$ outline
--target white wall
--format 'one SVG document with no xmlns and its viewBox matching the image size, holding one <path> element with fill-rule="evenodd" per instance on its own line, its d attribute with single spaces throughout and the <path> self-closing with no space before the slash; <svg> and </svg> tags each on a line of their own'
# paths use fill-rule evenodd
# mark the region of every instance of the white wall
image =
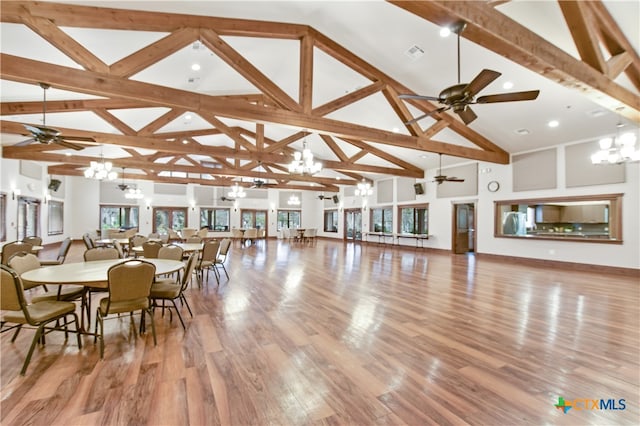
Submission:
<svg viewBox="0 0 640 426">
<path fill-rule="evenodd" d="M 627 182 L 622 184 L 592 186 L 579 188 L 564 188 L 564 151 L 561 146 L 558 152 L 558 190 L 527 192 L 513 192 L 511 188 L 511 166 L 479 162 L 478 196 L 436 199 L 436 184 L 425 179 L 425 194 L 416 197 L 416 204 L 429 203 L 429 240 L 425 241 L 425 247 L 451 250 L 452 205 L 457 202 L 476 202 L 477 252 L 501 255 L 640 269 L 640 163 L 627 164 Z M 522 240 L 510 238 L 494 238 L 493 233 L 494 201 L 533 198 L 599 194 L 624 193 L 623 206 L 623 244 L 607 244 L 541 240 Z M 99 183 L 80 177 L 64 177 L 66 188 L 64 201 L 65 211 L 65 235 L 46 237 L 47 213 L 43 207 L 41 228 L 45 244 L 62 240 L 67 235 L 75 239 L 80 238 L 83 233 L 99 229 Z M 320 236 L 343 240 L 343 209 L 362 208 L 362 197 L 345 197 L 341 191 L 339 205 L 326 204 L 316 197 L 322 192 L 312 191 L 301 191 L 302 226 L 307 228 L 316 227 Z M 0 190 L 6 193 L 8 198 L 7 227 L 9 241 L 15 239 L 16 233 L 15 224 L 17 205 L 11 198 L 12 189 L 19 188 L 22 194 L 42 198 L 49 178 L 45 172 L 41 181 L 19 176 L 18 160 L 0 159 Z M 240 210 L 244 208 L 268 210 L 269 237 L 277 237 L 276 214 L 278 207 L 278 190 L 268 189 L 268 199 L 242 199 L 238 201 L 238 209 L 231 208 L 230 227 L 240 227 Z M 186 196 L 153 195 L 153 183 L 141 180 L 138 185 L 150 200 L 152 206 L 189 206 L 188 226 L 199 228 L 199 206 L 192 211 L 189 205 L 193 199 L 193 185 L 188 185 Z M 339 211 L 338 233 L 323 233 L 323 212 L 337 207 Z M 140 208 L 140 233 L 149 234 L 152 228 L 151 209 L 146 210 L 146 200 L 138 200 Z M 363 215 L 363 230 L 369 229 L 369 208 L 377 206 L 375 192 L 367 200 L 367 208 Z M 500 182 L 500 190 L 493 194 L 486 189 L 487 183 L 493 180 Z M 397 224 L 397 202 L 394 190 L 393 213 Z M 412 240 L 402 240 L 401 244 L 414 245 Z"/>
</svg>

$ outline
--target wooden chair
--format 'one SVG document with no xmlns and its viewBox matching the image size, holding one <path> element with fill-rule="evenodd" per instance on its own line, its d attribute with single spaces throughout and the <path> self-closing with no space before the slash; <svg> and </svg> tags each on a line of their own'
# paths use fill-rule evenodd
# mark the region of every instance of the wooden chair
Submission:
<svg viewBox="0 0 640 426">
<path fill-rule="evenodd" d="M 43 260 L 45 259 L 40 260 L 41 266 L 47 266 L 63 264 L 65 260 L 69 250 L 72 242 L 70 237 L 66 237 L 63 241 L 60 246 L 56 260 Z"/>
<path fill-rule="evenodd" d="M 154 345 L 157 345 L 154 320 L 149 297 L 155 274 L 155 265 L 141 260 L 129 260 L 112 266 L 108 271 L 108 288 L 109 296 L 101 299 L 96 312 L 95 340 L 100 339 L 100 358 L 104 357 L 104 319 L 109 315 L 130 312 L 141 311 L 140 333 L 144 332 L 145 313 L 150 313 Z M 132 315 L 131 320 L 135 331 L 135 323 Z"/>
<path fill-rule="evenodd" d="M 89 233 L 85 233 L 82 237 L 84 243 L 87 249 L 91 249 L 96 247 L 95 243 L 91 237 Z"/>
<path fill-rule="evenodd" d="M 214 263 L 217 257 L 220 245 L 220 241 L 212 240 L 204 243 L 200 258 L 197 264 L 196 269 L 196 274 L 198 278 L 198 283 L 201 288 L 204 278 L 204 271 L 207 270 L 207 281 L 208 279 L 208 272 Z M 217 270 L 214 269 L 214 271 L 217 275 Z"/>
<path fill-rule="evenodd" d="M 240 230 L 242 229 L 233 228 L 231 231 L 231 237 L 233 241 L 237 241 L 241 243 L 242 244 L 244 236 L 244 231 Z"/>
<path fill-rule="evenodd" d="M 19 241 L 15 241 L 4 245 L 2 248 L 1 257 L 1 264 L 7 265 L 10 258 L 14 255 L 21 252 L 30 253 L 32 252 L 32 245 L 28 243 Z"/>
<path fill-rule="evenodd" d="M 81 303 L 81 312 L 86 312 L 88 322 L 90 313 L 87 297 L 87 287 L 76 285 L 59 285 L 57 292 L 49 292 L 32 296 L 31 302 L 58 301 L 65 301 L 69 302 L 79 300 Z M 9 261 L 9 267 L 13 269 L 19 276 L 28 271 L 40 268 L 42 264 L 35 254 L 22 252 L 14 255 Z M 41 284 L 23 280 L 23 289 L 27 290 L 40 286 Z M 82 318 L 82 324 L 84 324 L 84 315 Z"/>
<path fill-rule="evenodd" d="M 160 249 L 163 247 L 162 243 L 155 241 L 146 241 L 142 244 L 143 252 L 143 256 L 146 258 L 158 258 L 158 254 Z"/>
<path fill-rule="evenodd" d="M 244 231 L 242 242 L 243 246 L 247 241 L 249 241 L 251 245 L 257 239 L 258 235 L 257 229 L 255 228 L 249 228 Z"/>
<path fill-rule="evenodd" d="M 213 266 L 216 268 L 221 268 L 224 272 L 228 280 L 229 276 L 225 267 L 225 264 L 231 244 L 231 239 L 225 237 L 220 243 L 219 252 L 214 262 Z M 217 278 L 220 275 L 219 272 Z M 219 285 L 219 279 L 218 282 Z"/>
<path fill-rule="evenodd" d="M 15 271 L 4 265 L 0 265 L 0 309 L 5 312 L 2 321 L 2 327 L 6 323 L 13 323 L 20 327 L 24 325 L 29 325 L 37 328 L 20 374 L 25 375 L 37 342 L 43 339 L 44 335 L 52 331 L 56 330 L 65 332 L 65 339 L 68 335 L 69 315 L 75 324 L 75 332 L 77 336 L 78 349 L 82 347 L 78 318 L 75 313 L 76 305 L 70 302 L 58 301 L 45 301 L 28 304 L 25 299 L 22 281 Z M 59 320 L 64 320 L 62 326 L 47 326 Z M 17 335 L 17 331 L 12 339 L 13 343 Z"/>
<path fill-rule="evenodd" d="M 197 230 L 193 228 L 183 228 L 180 233 L 182 237 L 183 240 L 185 240 L 190 237 L 195 236 L 196 236 L 197 232 Z"/>
<path fill-rule="evenodd" d="M 175 300 L 180 300 L 187 308 L 192 318 L 193 315 L 189 305 L 183 293 L 186 289 L 190 282 L 197 262 L 197 253 L 191 253 L 188 258 L 184 274 L 182 276 L 182 280 L 178 283 L 170 279 L 166 280 L 157 280 L 151 287 L 150 297 L 153 303 L 153 308 L 157 307 L 157 302 L 162 300 L 162 308 L 163 314 L 165 308 L 169 309 L 170 315 L 170 323 L 172 319 L 171 309 L 175 309 L 177 315 L 185 331 L 186 327 Z M 166 301 L 171 301 L 173 307 L 164 305 Z"/>
</svg>

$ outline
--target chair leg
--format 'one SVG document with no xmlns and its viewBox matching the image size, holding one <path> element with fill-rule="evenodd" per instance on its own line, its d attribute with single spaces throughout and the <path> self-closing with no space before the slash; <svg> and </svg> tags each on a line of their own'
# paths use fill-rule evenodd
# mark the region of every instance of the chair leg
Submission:
<svg viewBox="0 0 640 426">
<path fill-rule="evenodd" d="M 20 375 L 24 376 L 31 359 L 36 343 L 40 340 L 43 333 L 44 327 L 46 323 L 43 323 L 38 327 L 33 339 L 29 350 L 24 363 Z"/>
<path fill-rule="evenodd" d="M 192 318 L 193 316 L 193 314 L 191 310 L 190 306 L 187 301 L 184 295 L 182 294 L 181 293 L 180 297 L 183 302 L 184 306 L 185 304 L 191 316 Z"/>
<path fill-rule="evenodd" d="M 184 330 L 186 330 L 186 327 L 182 317 L 179 311 L 178 307 L 175 302 L 175 298 L 170 301 L 172 302 L 174 306 L 178 317 L 181 323 Z"/>
<path fill-rule="evenodd" d="M 19 324 L 16 328 L 16 330 L 11 340 L 12 343 L 15 342 L 16 339 L 22 327 L 22 324 Z"/>
<path fill-rule="evenodd" d="M 77 314 L 73 313 L 74 319 L 74 323 L 75 321 L 77 340 L 79 349 L 83 348 L 82 347 L 81 338 L 81 332 L 79 320 Z"/>
<path fill-rule="evenodd" d="M 229 275 L 228 274 L 225 266 L 224 263 L 220 264 L 222 265 L 222 268 L 225 273 L 226 276 L 228 280 L 229 279 Z"/>
<path fill-rule="evenodd" d="M 157 342 L 156 333 L 155 324 L 152 312 L 149 309 L 149 312 L 151 319 L 152 332 L 154 341 L 154 346 L 157 346 Z M 143 317 L 144 315 L 144 309 L 143 311 Z"/>
</svg>

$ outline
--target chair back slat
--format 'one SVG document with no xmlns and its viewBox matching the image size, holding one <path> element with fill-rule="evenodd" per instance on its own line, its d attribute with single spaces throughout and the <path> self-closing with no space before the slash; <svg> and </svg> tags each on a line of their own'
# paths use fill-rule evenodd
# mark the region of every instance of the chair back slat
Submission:
<svg viewBox="0 0 640 426">
<path fill-rule="evenodd" d="M 183 256 L 183 249 L 176 245 L 171 244 L 171 245 L 161 247 L 158 253 L 158 257 L 159 259 L 182 260 Z"/>
<path fill-rule="evenodd" d="M 142 245 L 143 250 L 143 254 L 145 258 L 158 258 L 158 255 L 159 251 L 162 247 L 162 243 L 155 241 L 145 241 Z"/>
<path fill-rule="evenodd" d="M 220 241 L 213 240 L 205 243 L 202 250 L 201 261 L 214 261 L 217 257 L 220 245 Z"/>
<path fill-rule="evenodd" d="M 129 260 L 110 267 L 108 271 L 109 298 L 110 302 L 119 302 L 129 300 L 134 300 L 144 298 L 149 296 L 156 269 L 154 264 L 138 260 Z"/>
<path fill-rule="evenodd" d="M 1 270 L 0 271 L 1 276 L 0 279 L 0 309 L 4 311 L 18 311 L 22 310 L 22 305 L 24 302 L 22 284 L 16 272 L 4 265 L 0 265 Z"/>
<path fill-rule="evenodd" d="M 119 254 L 117 249 L 113 247 L 96 247 L 85 251 L 84 256 L 84 261 L 90 261 L 105 260 L 116 259 L 120 258 Z"/>
<path fill-rule="evenodd" d="M 23 252 L 27 253 L 31 253 L 33 245 L 25 242 L 16 241 L 4 245 L 2 248 L 2 256 L 1 263 L 7 265 L 9 260 L 13 255 Z"/>
</svg>

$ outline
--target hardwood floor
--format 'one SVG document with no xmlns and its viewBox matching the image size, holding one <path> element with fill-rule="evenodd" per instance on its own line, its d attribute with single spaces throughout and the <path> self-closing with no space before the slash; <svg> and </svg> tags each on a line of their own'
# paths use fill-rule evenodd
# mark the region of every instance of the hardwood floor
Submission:
<svg viewBox="0 0 640 426">
<path fill-rule="evenodd" d="M 189 288 L 187 296 L 195 317 L 182 310 L 188 329 L 155 311 L 158 345 L 154 347 L 151 333 L 134 337 L 128 316 L 105 322 L 105 359 L 100 361 L 98 346 L 86 335 L 81 351 L 73 340 L 50 334 L 46 346 L 37 349 L 25 377 L 18 375 L 33 332 L 25 330 L 13 345 L 10 333 L 1 334 L 1 424 L 6 425 L 95 425 L 200 425 L 405 424 L 409 425 L 450 424 L 505 425 L 528 424 L 638 424 L 640 420 L 640 286 L 637 277 L 623 277 L 510 264 L 497 260 L 386 246 L 350 244 L 320 240 L 312 246 L 270 240 L 248 248 L 233 247 L 227 265 L 231 280 L 222 279 L 219 289 L 212 274 L 203 289 Z M 625 410 L 591 410 L 580 401 L 565 414 L 554 406 L 562 396 L 566 401 L 604 399 L 625 400 Z M 75 243 L 67 262 L 81 259 L 82 247 Z M 51 248 L 40 257 L 54 257 L 56 249 Z"/>
</svg>

